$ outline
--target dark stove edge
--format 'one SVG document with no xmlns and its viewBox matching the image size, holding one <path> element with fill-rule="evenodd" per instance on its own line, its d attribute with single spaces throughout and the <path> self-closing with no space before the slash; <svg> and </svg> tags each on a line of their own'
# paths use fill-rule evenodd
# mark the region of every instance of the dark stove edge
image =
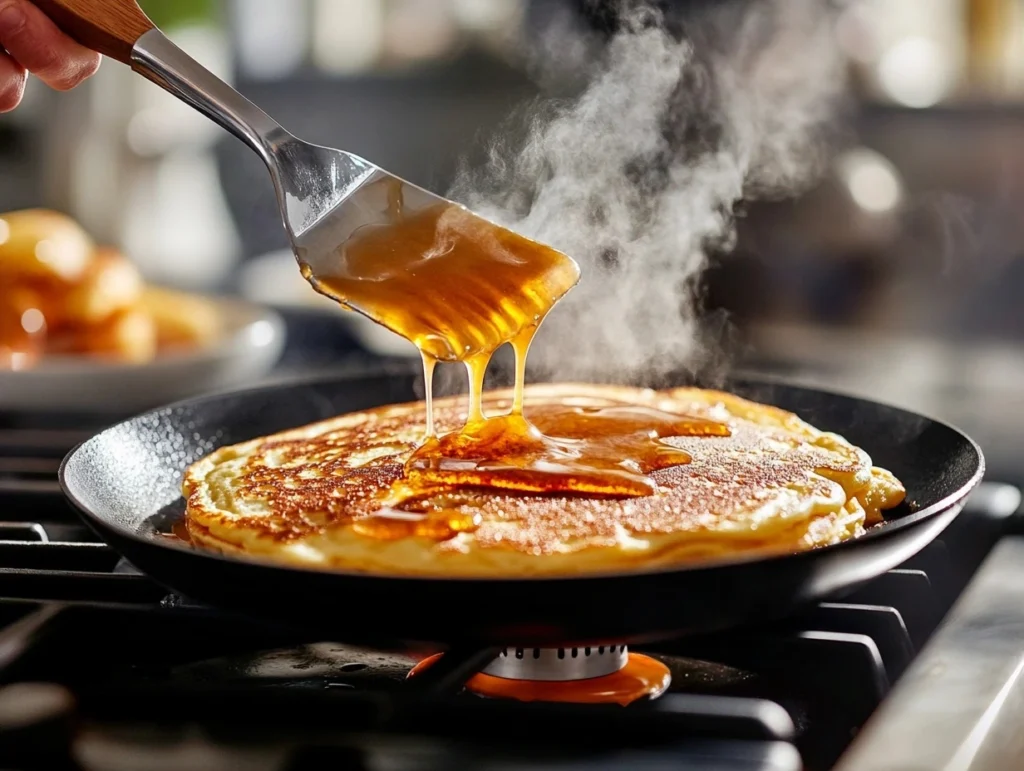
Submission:
<svg viewBox="0 0 1024 771">
<path fill-rule="evenodd" d="M 1011 754 L 1020 744 L 1011 738 L 1024 718 L 1024 562 L 1024 535 L 1004 537 L 993 549 L 934 636 L 916 658 L 893 691 L 873 715 L 833 771 L 857 771 L 868 768 L 878 771 L 904 771 L 909 768 L 1016 768 L 1022 759 Z"/>
</svg>

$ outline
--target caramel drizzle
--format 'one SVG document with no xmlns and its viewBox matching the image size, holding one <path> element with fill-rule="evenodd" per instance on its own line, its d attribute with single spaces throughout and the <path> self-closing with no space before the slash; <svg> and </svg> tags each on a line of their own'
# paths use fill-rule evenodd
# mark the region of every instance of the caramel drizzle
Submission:
<svg viewBox="0 0 1024 771">
<path fill-rule="evenodd" d="M 424 378 L 425 410 L 425 440 L 435 437 L 434 409 L 433 408 L 433 374 L 438 360 L 421 350 Z"/>
<path fill-rule="evenodd" d="M 443 539 L 473 529 L 478 518 L 464 504 L 411 509 L 411 501 L 421 501 L 435 491 L 465 488 L 625 497 L 657 494 L 658 488 L 650 472 L 690 462 L 690 456 L 667 441 L 674 436 L 729 436 L 729 427 L 711 421 L 627 405 L 588 413 L 572 407 L 543 411 L 532 422 L 523 414 L 527 352 L 541 324 L 554 305 L 579 279 L 578 266 L 568 257 L 474 216 L 460 207 L 441 205 L 410 213 L 405 210 L 400 183 L 387 182 L 387 224 L 362 228 L 340 248 L 343 275 L 316 281 L 317 288 L 348 307 L 357 308 L 415 344 L 422 357 L 426 411 L 424 440 L 405 463 L 404 493 L 377 512 L 354 522 L 357 532 L 381 538 L 420 536 Z M 438 437 L 435 426 L 432 379 L 437 360 L 463 362 L 469 382 L 467 419 L 461 429 Z M 505 415 L 485 416 L 482 401 L 485 372 L 495 351 L 508 342 L 515 353 L 515 386 L 511 409 Z"/>
</svg>

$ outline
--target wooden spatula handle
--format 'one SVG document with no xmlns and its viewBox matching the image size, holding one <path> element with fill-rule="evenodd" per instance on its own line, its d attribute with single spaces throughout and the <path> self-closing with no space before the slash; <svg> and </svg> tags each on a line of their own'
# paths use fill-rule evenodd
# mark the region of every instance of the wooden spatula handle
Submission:
<svg viewBox="0 0 1024 771">
<path fill-rule="evenodd" d="M 68 35 L 83 45 L 108 57 L 130 64 L 132 50 L 137 40 L 144 34 L 155 27 L 135 0 L 32 0 L 45 13 Z"/>
</svg>

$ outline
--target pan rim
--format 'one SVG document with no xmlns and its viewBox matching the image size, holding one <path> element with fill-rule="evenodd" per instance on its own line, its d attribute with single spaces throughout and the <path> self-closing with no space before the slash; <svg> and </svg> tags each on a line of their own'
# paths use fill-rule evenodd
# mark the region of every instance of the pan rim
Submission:
<svg viewBox="0 0 1024 771">
<path fill-rule="evenodd" d="M 249 565 L 267 570 L 386 582 L 421 582 L 451 585 L 478 583 L 501 585 L 642 579 L 669 574 L 708 572 L 755 564 L 773 564 L 783 560 L 809 559 L 822 552 L 835 553 L 853 548 L 866 540 L 877 540 L 937 516 L 962 503 L 984 477 L 986 464 L 982 449 L 967 433 L 948 422 L 889 403 L 834 389 L 804 385 L 779 377 L 744 374 L 728 380 L 722 390 L 727 390 L 731 385 L 775 386 L 855 400 L 914 416 L 951 431 L 965 441 L 977 458 L 977 467 L 969 479 L 956 490 L 932 504 L 894 520 L 875 525 L 859 537 L 798 552 L 772 552 L 730 556 L 691 563 L 628 570 L 593 572 L 563 575 L 505 576 L 426 576 L 316 568 L 247 556 L 241 557 L 179 545 L 169 540 L 145 536 L 121 524 L 112 522 L 92 512 L 71 490 L 67 478 L 67 469 L 82 448 L 106 433 L 146 417 L 166 414 L 185 406 L 196 406 L 230 396 L 265 393 L 303 387 L 336 384 L 368 377 L 389 377 L 400 373 L 379 371 L 315 376 L 241 389 L 229 389 L 178 401 L 137 414 L 117 422 L 79 443 L 64 456 L 58 469 L 58 481 L 64 496 L 91 528 L 99 533 L 105 541 L 107 532 L 148 547 L 173 551 L 190 558 L 220 562 L 235 568 Z"/>
</svg>

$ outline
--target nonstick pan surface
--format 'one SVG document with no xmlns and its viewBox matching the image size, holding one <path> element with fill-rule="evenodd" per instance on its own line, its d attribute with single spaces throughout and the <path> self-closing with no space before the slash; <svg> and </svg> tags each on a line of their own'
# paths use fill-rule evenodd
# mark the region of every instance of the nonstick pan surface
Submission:
<svg viewBox="0 0 1024 771">
<path fill-rule="evenodd" d="M 907 411 L 843 395 L 767 381 L 747 380 L 730 383 L 729 390 L 794 412 L 817 427 L 836 432 L 868 451 L 875 464 L 889 469 L 907 486 L 909 502 L 861 538 L 798 554 L 711 562 L 670 569 L 583 577 L 483 579 L 408 578 L 312 570 L 222 556 L 180 545 L 161 535 L 185 511 L 180 486 L 184 468 L 213 449 L 358 409 L 414 399 L 414 375 L 379 375 L 313 381 L 195 399 L 140 415 L 107 429 L 72 451 L 61 466 L 60 479 L 65 493 L 90 526 L 139 569 L 177 593 L 210 605 L 295 623 L 329 639 L 382 646 L 421 643 L 441 645 L 550 645 L 564 643 L 639 642 L 784 616 L 806 604 L 846 591 L 905 561 L 935 537 L 959 513 L 969 492 L 981 479 L 985 461 L 974 441 L 950 426 Z"/>
</svg>

